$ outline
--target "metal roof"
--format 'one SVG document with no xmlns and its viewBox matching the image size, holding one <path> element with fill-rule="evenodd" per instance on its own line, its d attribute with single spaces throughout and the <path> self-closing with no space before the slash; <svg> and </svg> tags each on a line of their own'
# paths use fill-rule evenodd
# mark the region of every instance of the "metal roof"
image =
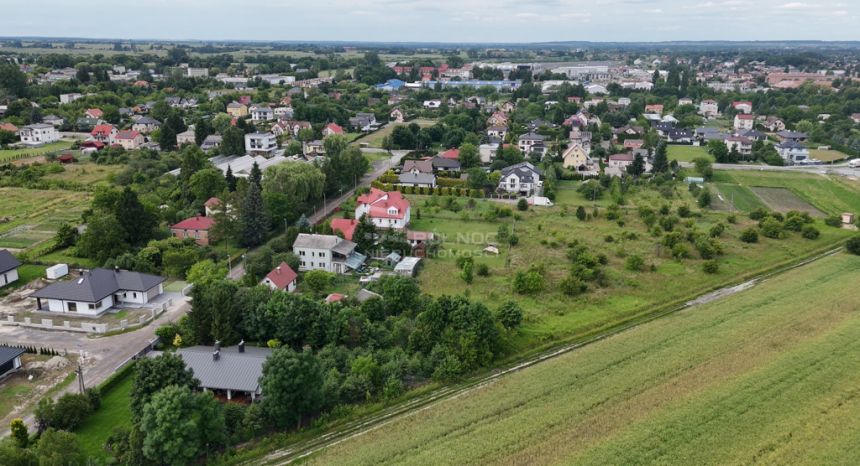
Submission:
<svg viewBox="0 0 860 466">
<path fill-rule="evenodd" d="M 195 346 L 176 350 L 177 354 L 182 358 L 188 368 L 192 370 L 195 378 L 199 379 L 201 387 L 210 389 L 225 390 L 259 393 L 264 361 L 272 354 L 272 349 L 246 346 L 244 352 L 239 352 L 238 347 L 229 347 L 221 348 L 217 360 L 213 357 L 214 347 L 204 346 Z"/>
<path fill-rule="evenodd" d="M 164 277 L 122 270 L 110 270 L 98 268 L 84 273 L 79 277 L 71 280 L 54 283 L 34 293 L 31 297 L 93 303 L 101 300 L 119 291 L 130 291 L 145 292 L 165 281 Z"/>
<path fill-rule="evenodd" d="M 5 248 L 0 251 L 0 274 L 14 269 L 20 266 L 21 262 Z"/>
<path fill-rule="evenodd" d="M 4 365 L 25 353 L 25 350 L 21 348 L 16 348 L 5 346 L 0 346 L 0 366 Z"/>
<path fill-rule="evenodd" d="M 297 237 L 292 248 L 321 249 L 330 250 L 334 248 L 341 239 L 333 235 L 325 235 L 300 233 Z"/>
</svg>

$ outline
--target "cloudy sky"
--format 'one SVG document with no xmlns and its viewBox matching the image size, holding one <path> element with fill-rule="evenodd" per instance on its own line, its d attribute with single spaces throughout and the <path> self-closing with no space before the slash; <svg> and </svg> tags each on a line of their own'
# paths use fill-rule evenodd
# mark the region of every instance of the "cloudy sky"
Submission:
<svg viewBox="0 0 860 466">
<path fill-rule="evenodd" d="M 860 15 L 860 1 L 856 0 L 525 0 L 270 0 L 29 0 L 0 0 L 0 36 L 64 36 L 110 38 L 285 40 L 409 41 L 432 42 L 533 42 L 575 40 L 610 41 L 718 40 L 772 40 L 781 39 L 860 40 L 856 25 Z"/>
</svg>

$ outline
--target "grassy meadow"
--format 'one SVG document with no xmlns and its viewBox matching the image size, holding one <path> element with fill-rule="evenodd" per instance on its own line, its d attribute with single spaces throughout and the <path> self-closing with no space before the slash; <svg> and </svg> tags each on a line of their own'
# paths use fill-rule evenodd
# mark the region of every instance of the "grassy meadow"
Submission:
<svg viewBox="0 0 860 466">
<path fill-rule="evenodd" d="M 734 185 L 738 187 L 733 189 L 747 190 L 754 187 L 775 188 L 784 188 L 790 190 L 798 197 L 825 214 L 840 214 L 844 212 L 860 213 L 860 182 L 850 180 L 843 177 L 816 174 L 760 171 L 717 171 L 714 178 L 722 192 L 725 186 Z M 745 199 L 740 199 L 745 208 L 750 206 Z M 736 205 L 740 210 L 749 210 L 737 205 L 738 197 L 735 197 Z"/>
<path fill-rule="evenodd" d="M 0 189 L 0 199 L 4 199 L 0 206 L 0 222 L 0 248 L 26 249 L 51 239 L 60 225 L 64 223 L 79 224 L 82 211 L 89 207 L 90 194 L 83 192 L 56 190 L 38 190 L 6 187 Z"/>
<path fill-rule="evenodd" d="M 853 464 L 860 455 L 860 398 L 855 377 L 860 368 L 860 315 L 854 286 L 860 278 L 860 257 L 838 254 L 772 278 L 745 292 L 672 315 L 509 375 L 461 395 L 332 446 L 307 459 L 306 464 L 368 465 L 481 464 L 809 464 Z"/>
<path fill-rule="evenodd" d="M 560 189 L 554 208 L 537 207 L 519 213 L 513 203 L 477 199 L 472 209 L 461 199 L 462 210 L 454 212 L 444 206 L 443 201 L 425 196 L 409 196 L 413 206 L 412 230 L 433 231 L 442 242 L 438 256 L 426 260 L 417 278 L 424 292 L 434 295 L 467 294 L 494 309 L 513 297 L 527 312 L 521 330 L 511 341 L 510 353 L 515 354 L 604 329 L 647 312 L 779 266 L 811 253 L 828 249 L 849 235 L 847 231 L 825 226 L 819 219 L 820 238 L 808 241 L 795 232 L 780 241 L 763 238 L 753 245 L 739 240 L 741 231 L 757 224 L 739 212 L 736 225 L 726 221 L 728 213 L 698 209 L 692 196 L 679 185 L 671 202 L 655 191 L 640 189 L 627 197 L 627 203 L 621 211 L 623 225 L 606 219 L 606 209 L 599 206 L 610 204 L 608 193 L 598 202 L 599 216 L 582 222 L 573 214 L 579 204 L 591 214 L 593 206 L 572 188 Z M 719 258 L 720 270 L 717 274 L 706 274 L 695 250 L 689 259 L 677 260 L 650 232 L 636 210 L 639 205 L 659 208 L 663 204 L 670 204 L 674 213 L 680 205 L 688 205 L 699 214 L 683 221 L 691 221 L 695 230 L 706 232 L 715 223 L 722 222 L 727 228 L 719 239 L 725 253 Z M 590 282 L 587 293 L 574 297 L 566 295 L 558 287 L 567 274 L 572 262 L 567 257 L 568 243 L 575 240 L 587 246 L 592 255 L 604 254 L 609 262 L 604 267 L 608 282 L 605 287 Z M 542 292 L 532 295 L 514 294 L 512 284 L 516 271 L 525 271 L 532 265 L 543 267 L 546 286 Z M 463 255 L 473 256 L 476 265 L 487 264 L 489 276 L 476 276 L 469 286 L 460 278 L 456 260 Z M 498 244 L 496 234 L 501 224 L 508 224 L 520 240 L 513 248 L 500 247 L 500 255 L 482 253 L 487 244 Z M 516 215 L 489 221 L 484 213 L 499 206 L 512 208 Z M 644 258 L 646 269 L 638 272 L 626 270 L 626 261 L 631 254 Z"/>
<path fill-rule="evenodd" d="M 53 152 L 69 149 L 73 143 L 71 140 L 63 140 L 37 147 L 25 147 L 17 149 L 10 149 L 0 150 L 0 162 L 3 162 L 16 159 L 23 156 L 34 157 L 47 154 Z"/>
<path fill-rule="evenodd" d="M 667 156 L 669 160 L 676 160 L 680 162 L 691 162 L 697 158 L 706 158 L 709 160 L 714 161 L 713 156 L 708 153 L 707 148 L 702 146 L 682 145 L 667 145 Z"/>
<path fill-rule="evenodd" d="M 94 413 L 86 418 L 83 424 L 76 432 L 83 451 L 90 460 L 98 459 L 105 460 L 110 456 L 104 449 L 105 442 L 115 427 L 130 427 L 131 422 L 130 397 L 133 381 L 132 372 L 130 372 L 103 394 L 101 405 Z"/>
<path fill-rule="evenodd" d="M 382 148 L 382 143 L 384 138 L 391 135 L 397 126 L 407 126 L 412 123 L 415 123 L 422 127 L 427 127 L 431 126 L 436 122 L 433 120 L 420 118 L 403 123 L 390 123 L 381 129 L 372 133 L 356 138 L 353 142 L 354 145 L 367 144 L 367 147 L 374 148 Z"/>
</svg>

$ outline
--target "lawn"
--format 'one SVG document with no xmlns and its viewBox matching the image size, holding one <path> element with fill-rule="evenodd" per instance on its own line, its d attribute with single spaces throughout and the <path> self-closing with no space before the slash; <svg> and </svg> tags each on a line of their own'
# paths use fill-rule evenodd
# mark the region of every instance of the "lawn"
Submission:
<svg viewBox="0 0 860 466">
<path fill-rule="evenodd" d="M 712 161 L 714 160 L 713 156 L 708 153 L 706 147 L 687 145 L 667 145 L 667 155 L 669 160 L 676 160 L 680 162 L 691 162 L 695 159 L 704 157 Z"/>
<path fill-rule="evenodd" d="M 37 190 L 22 188 L 0 188 L 0 199 L 4 199 L 0 206 L 0 247 L 24 249 L 51 239 L 60 225 L 67 223 L 77 225 L 80 221 L 80 215 L 89 205 L 89 194 L 80 192 L 57 190 Z"/>
<path fill-rule="evenodd" d="M 390 123 L 381 129 L 362 137 L 360 137 L 354 140 L 353 144 L 357 145 L 364 144 L 371 148 L 382 148 L 382 142 L 385 137 L 390 135 L 394 130 L 395 127 L 415 123 L 422 127 L 429 127 L 436 123 L 434 120 L 420 118 L 404 123 Z"/>
<path fill-rule="evenodd" d="M 838 176 L 798 173 L 756 171 L 739 171 L 718 171 L 715 178 L 720 182 L 749 187 L 785 188 L 790 190 L 799 197 L 821 211 L 828 214 L 839 214 L 843 212 L 849 212 L 860 213 L 860 183 Z"/>
<path fill-rule="evenodd" d="M 354 436 L 307 459 L 307 464 L 365 465 L 484 464 L 793 464 L 804 465 L 857 463 L 860 402 L 856 375 L 860 369 L 860 322 L 854 285 L 860 278 L 860 257 L 836 255 L 765 281 L 753 289 L 655 321 L 502 378 L 460 396 L 418 411 L 418 415 L 396 419 L 363 435 Z"/>
<path fill-rule="evenodd" d="M 68 248 L 55 251 L 41 256 L 37 259 L 41 262 L 54 264 L 59 263 L 64 263 L 73 267 L 86 268 L 93 268 L 99 266 L 93 259 L 77 257 L 71 254 L 71 249 Z"/>
<path fill-rule="evenodd" d="M 848 155 L 840 151 L 834 150 L 829 150 L 811 149 L 810 154 L 811 158 L 819 160 L 825 162 L 830 162 L 842 160 L 848 157 Z"/>
<path fill-rule="evenodd" d="M 733 205 L 735 209 L 746 212 L 752 211 L 756 209 L 766 207 L 759 198 L 747 187 L 735 184 L 723 183 L 716 183 L 717 188 L 722 195 L 726 202 Z"/>
<path fill-rule="evenodd" d="M 15 149 L 0 150 L 0 162 L 21 158 L 38 156 L 53 152 L 67 149 L 72 146 L 73 141 L 67 140 L 63 140 L 53 143 L 47 144 L 43 146 L 35 147 L 30 147 Z"/>
<path fill-rule="evenodd" d="M 34 280 L 45 276 L 46 267 L 39 265 L 23 264 L 18 269 L 19 276 L 18 280 L 10 284 L 0 288 L 0 296 L 8 295 L 12 291 L 22 287 Z"/>
<path fill-rule="evenodd" d="M 465 293 L 494 309 L 510 298 L 519 302 L 526 312 L 523 331 L 511 340 L 510 354 L 516 354 L 600 330 L 674 302 L 689 299 L 694 295 L 797 259 L 814 251 L 823 250 L 848 236 L 848 232 L 818 224 L 822 237 L 811 242 L 794 233 L 784 240 L 763 239 L 755 245 L 739 241 L 740 232 L 756 223 L 741 214 L 736 225 L 726 223 L 727 212 L 704 211 L 692 220 L 695 229 L 706 232 L 714 223 L 721 222 L 728 228 L 719 240 L 726 254 L 719 258 L 720 273 L 712 275 L 703 272 L 701 258 L 676 261 L 650 232 L 635 210 L 638 205 L 657 208 L 664 203 L 672 205 L 673 210 L 683 203 L 695 209 L 695 202 L 686 189 L 678 187 L 673 201 L 667 201 L 654 191 L 642 189 L 629 195 L 621 216 L 624 226 L 606 219 L 606 209 L 601 207 L 597 219 L 581 221 L 574 216 L 577 205 L 583 205 L 590 214 L 594 208 L 571 185 L 559 192 L 555 207 L 518 212 L 514 205 L 485 200 L 478 200 L 472 209 L 460 200 L 462 210 L 453 213 L 439 200 L 435 206 L 427 196 L 408 196 L 413 203 L 412 230 L 433 231 L 442 242 L 439 256 L 426 260 L 417 278 L 423 291 L 433 295 Z M 567 257 L 568 243 L 576 239 L 593 253 L 606 255 L 606 287 L 590 283 L 588 293 L 574 297 L 563 294 L 560 285 L 572 263 Z M 516 272 L 526 270 L 533 265 L 543 267 L 546 286 L 543 292 L 532 296 L 513 294 L 512 285 Z M 477 264 L 486 264 L 491 272 L 487 277 L 475 276 L 472 285 L 466 285 L 457 272 L 456 259 L 465 255 L 472 256 Z M 481 252 L 489 244 L 499 244 L 496 234 L 501 224 L 508 224 L 519 238 L 519 244 L 512 248 L 502 247 L 499 256 Z M 631 272 L 625 269 L 627 257 L 634 254 L 643 257 L 647 267 L 654 266 L 654 272 Z M 512 208 L 520 220 L 511 217 L 488 220 L 484 214 L 496 206 Z M 598 204 L 609 203 L 607 194 Z"/>
<path fill-rule="evenodd" d="M 106 392 L 102 394 L 102 402 L 100 408 L 85 420 L 83 424 L 76 432 L 82 448 L 86 455 L 91 459 L 104 460 L 108 459 L 109 455 L 103 448 L 105 442 L 112 432 L 114 428 L 122 426 L 131 427 L 130 395 L 133 381 L 133 371 L 129 371 L 126 375 Z"/>
<path fill-rule="evenodd" d="M 101 165 L 93 163 L 81 163 L 64 165 L 63 166 L 65 170 L 60 173 L 50 174 L 44 177 L 44 179 L 62 181 L 87 185 L 100 185 L 107 184 L 112 176 L 122 171 L 124 167 L 121 165 Z"/>
</svg>

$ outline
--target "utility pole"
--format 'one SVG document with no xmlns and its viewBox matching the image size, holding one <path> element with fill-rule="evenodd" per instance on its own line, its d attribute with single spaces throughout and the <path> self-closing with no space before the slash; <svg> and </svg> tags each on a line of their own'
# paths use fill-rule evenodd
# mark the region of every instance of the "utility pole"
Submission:
<svg viewBox="0 0 860 466">
<path fill-rule="evenodd" d="M 86 389 L 84 380 L 82 367 L 80 363 L 79 362 L 75 372 L 77 374 L 79 389 L 80 393 L 83 394 L 85 393 Z"/>
</svg>

